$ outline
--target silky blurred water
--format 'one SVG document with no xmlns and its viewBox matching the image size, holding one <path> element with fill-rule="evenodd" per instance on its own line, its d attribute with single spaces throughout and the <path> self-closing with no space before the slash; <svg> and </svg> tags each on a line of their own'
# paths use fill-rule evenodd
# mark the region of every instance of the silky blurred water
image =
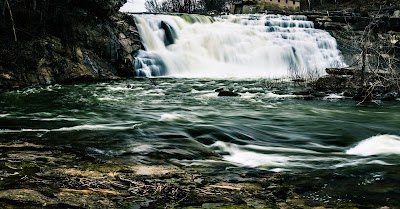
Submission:
<svg viewBox="0 0 400 209">
<path fill-rule="evenodd" d="M 359 197 L 366 191 L 382 191 L 381 195 L 391 197 L 399 194 L 400 134 L 400 101 L 373 103 L 358 106 L 355 101 L 336 96 L 312 100 L 297 99 L 290 95 L 278 95 L 264 89 L 261 80 L 226 80 L 159 78 L 152 81 L 145 79 L 138 79 L 100 83 L 42 86 L 0 92 L 0 138 L 3 142 L 7 141 L 26 140 L 40 144 L 70 146 L 102 159 L 116 159 L 133 164 L 142 163 L 147 164 L 172 163 L 183 166 L 225 170 L 234 169 L 238 171 L 250 168 L 301 174 L 311 172 L 311 181 L 322 188 L 328 180 L 336 189 L 340 188 L 347 192 L 351 187 Z M 243 96 L 237 97 L 218 97 L 214 90 L 222 87 L 234 89 Z M 297 181 L 309 185 L 310 179 Z M 310 192 L 310 197 L 315 198 Z"/>
</svg>

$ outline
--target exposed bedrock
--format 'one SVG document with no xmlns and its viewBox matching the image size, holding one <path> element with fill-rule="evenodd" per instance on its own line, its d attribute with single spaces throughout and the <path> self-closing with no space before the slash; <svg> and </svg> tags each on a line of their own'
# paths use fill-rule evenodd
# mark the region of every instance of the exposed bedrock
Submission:
<svg viewBox="0 0 400 209">
<path fill-rule="evenodd" d="M 8 12 L 0 15 L 3 21 L 0 22 L 0 88 L 20 87 L 35 84 L 47 84 L 77 81 L 106 80 L 124 77 L 133 76 L 133 61 L 135 53 L 142 47 L 134 22 L 130 16 L 118 12 L 119 9 L 127 0 L 114 0 L 110 1 L 92 0 L 77 1 L 73 0 L 60 2 L 17 0 L 8 2 L 13 13 L 13 23 Z M 14 36 L 13 27 L 16 32 Z"/>
</svg>

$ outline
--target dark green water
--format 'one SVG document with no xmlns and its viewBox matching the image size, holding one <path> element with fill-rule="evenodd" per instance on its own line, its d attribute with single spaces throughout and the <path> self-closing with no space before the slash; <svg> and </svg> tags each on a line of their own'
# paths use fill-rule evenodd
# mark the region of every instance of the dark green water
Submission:
<svg viewBox="0 0 400 209">
<path fill-rule="evenodd" d="M 304 194 L 310 198 L 325 201 L 341 199 L 361 202 L 368 200 L 382 204 L 400 204 L 396 197 L 400 195 L 400 165 L 400 101 L 359 106 L 351 99 L 340 99 L 335 96 L 309 101 L 276 95 L 265 91 L 257 80 L 240 81 L 195 79 L 165 79 L 156 79 L 156 86 L 146 79 L 99 83 L 68 85 L 56 85 L 8 91 L 0 93 L 0 138 L 4 141 L 27 140 L 42 144 L 71 146 L 101 158 L 119 159 L 129 163 L 175 163 L 185 166 L 203 166 L 218 170 L 237 172 L 251 168 L 295 173 L 301 176 L 291 180 L 308 190 Z M 231 87 L 241 92 L 242 97 L 226 98 L 218 97 L 214 90 L 221 87 Z"/>
</svg>

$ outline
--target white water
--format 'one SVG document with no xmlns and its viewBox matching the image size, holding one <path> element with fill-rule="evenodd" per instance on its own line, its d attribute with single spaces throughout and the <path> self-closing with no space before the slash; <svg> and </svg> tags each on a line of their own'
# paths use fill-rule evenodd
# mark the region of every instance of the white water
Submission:
<svg viewBox="0 0 400 209">
<path fill-rule="evenodd" d="M 400 136 L 394 135 L 377 135 L 361 141 L 355 146 L 345 151 L 345 154 L 350 155 L 356 155 L 366 157 L 364 158 L 349 158 L 341 152 L 332 152 L 329 157 L 324 156 L 324 154 L 316 151 L 306 149 L 296 148 L 272 147 L 253 145 L 238 145 L 226 142 L 218 141 L 211 145 L 210 148 L 221 154 L 224 160 L 240 166 L 253 167 L 267 167 L 271 168 L 275 167 L 288 169 L 298 167 L 306 167 L 314 169 L 337 168 L 369 164 L 388 165 L 392 165 L 392 164 L 384 161 L 375 159 L 367 156 L 398 154 L 396 155 L 400 155 Z M 315 146 L 331 149 L 339 149 L 339 147 L 324 147 L 317 144 L 312 144 Z M 329 162 L 327 167 L 321 166 L 320 162 Z"/>
<path fill-rule="evenodd" d="M 346 151 L 346 154 L 354 155 L 367 156 L 375 155 L 388 154 L 400 154 L 400 136 L 392 135 L 379 135 L 364 140 L 362 141 L 354 147 Z"/>
<path fill-rule="evenodd" d="M 326 31 L 314 29 L 312 23 L 304 16 L 256 15 L 233 15 L 214 18 L 196 15 L 183 15 L 179 16 L 165 15 L 134 15 L 146 51 L 140 51 L 136 59 L 136 75 L 145 76 L 201 77 L 218 78 L 238 78 L 283 77 L 295 74 L 311 74 L 318 76 L 325 74 L 324 70 L 328 67 L 339 67 L 346 66 L 337 47 L 336 40 Z"/>
</svg>

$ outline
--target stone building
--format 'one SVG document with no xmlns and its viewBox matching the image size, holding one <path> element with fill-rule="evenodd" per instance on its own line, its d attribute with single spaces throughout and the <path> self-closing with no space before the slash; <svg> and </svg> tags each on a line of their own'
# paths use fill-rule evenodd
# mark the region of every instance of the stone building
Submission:
<svg viewBox="0 0 400 209">
<path fill-rule="evenodd" d="M 237 14 L 256 13 L 264 12 L 266 10 L 275 10 L 286 9 L 299 10 L 300 8 L 300 0 L 233 0 L 231 6 L 231 13 Z"/>
</svg>

